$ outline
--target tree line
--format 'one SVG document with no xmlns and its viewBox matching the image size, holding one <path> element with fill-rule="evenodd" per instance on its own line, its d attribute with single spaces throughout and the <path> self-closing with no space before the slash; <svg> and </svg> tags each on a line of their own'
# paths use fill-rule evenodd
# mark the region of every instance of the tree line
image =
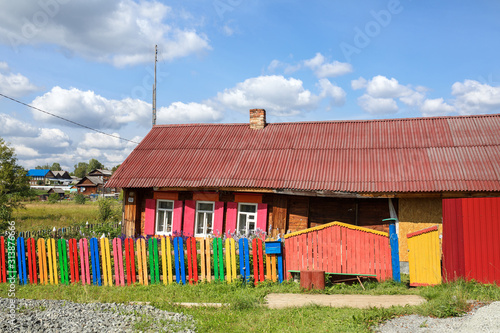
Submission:
<svg viewBox="0 0 500 333">
<path fill-rule="evenodd" d="M 98 169 L 109 170 L 100 162 L 96 159 L 92 158 L 88 163 L 84 162 L 79 162 L 74 165 L 74 170 L 69 174 L 71 175 L 80 178 L 84 177 L 93 170 Z M 55 162 L 51 166 L 50 164 L 40 165 L 36 166 L 35 169 L 43 169 L 47 170 L 48 169 L 52 171 L 62 171 L 60 164 Z M 115 165 L 117 166 L 112 167 L 111 172 L 114 173 L 120 165 Z"/>
</svg>

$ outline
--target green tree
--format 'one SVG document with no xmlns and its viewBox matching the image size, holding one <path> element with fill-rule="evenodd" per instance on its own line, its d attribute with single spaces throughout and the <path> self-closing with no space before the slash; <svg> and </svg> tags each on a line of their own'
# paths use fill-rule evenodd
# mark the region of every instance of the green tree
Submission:
<svg viewBox="0 0 500 333">
<path fill-rule="evenodd" d="M 62 171 L 62 169 L 60 165 L 60 164 L 55 162 L 55 164 L 54 162 L 50 168 L 51 171 Z"/>
<path fill-rule="evenodd" d="M 40 165 L 42 166 L 38 165 L 35 168 L 35 169 L 46 170 L 51 168 L 49 164 L 44 164 L 46 165 Z"/>
<path fill-rule="evenodd" d="M 104 169 L 104 165 L 101 163 L 96 159 L 91 159 L 88 164 L 87 169 L 87 174 L 91 172 L 92 170 L 97 169 Z"/>
<path fill-rule="evenodd" d="M 74 171 L 74 175 L 79 178 L 82 178 L 86 176 L 87 174 L 88 164 L 84 162 L 79 162 L 78 164 L 74 166 L 75 170 Z"/>
<path fill-rule="evenodd" d="M 119 168 L 121 164 L 119 164 L 113 167 L 112 168 L 111 170 L 113 174 L 118 168 Z"/>
<path fill-rule="evenodd" d="M 49 203 L 55 203 L 60 200 L 60 197 L 58 193 L 51 193 L 48 198 Z"/>
<path fill-rule="evenodd" d="M 9 147 L 1 137 L 0 139 L 0 217 L 0 221 L 10 221 L 12 218 L 12 213 L 14 209 L 23 207 L 22 200 L 30 195 L 29 179 L 27 176 L 27 171 L 17 164 L 17 160 L 15 156 L 15 152 L 13 148 Z"/>
</svg>

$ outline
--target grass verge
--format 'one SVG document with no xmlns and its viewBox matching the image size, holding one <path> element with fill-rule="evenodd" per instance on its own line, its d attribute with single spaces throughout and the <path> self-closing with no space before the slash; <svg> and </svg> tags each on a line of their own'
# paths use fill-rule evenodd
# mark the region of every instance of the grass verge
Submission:
<svg viewBox="0 0 500 333">
<path fill-rule="evenodd" d="M 375 295 L 414 294 L 424 296 L 429 301 L 422 306 L 393 307 L 386 309 L 376 309 L 332 308 L 312 305 L 299 308 L 271 309 L 262 306 L 265 296 L 270 293 L 301 293 L 298 284 L 292 282 L 280 284 L 264 283 L 256 287 L 238 282 L 230 284 L 222 283 L 204 283 L 197 285 L 160 285 L 120 287 L 101 287 L 76 285 L 68 286 L 18 286 L 16 292 L 17 298 L 48 299 L 63 299 L 79 302 L 106 302 L 127 303 L 132 301 L 147 302 L 160 309 L 188 314 L 195 318 L 198 332 L 368 332 L 371 326 L 400 315 L 417 314 L 442 317 L 459 315 L 467 310 L 467 299 L 487 302 L 500 300 L 500 287 L 461 281 L 433 287 L 408 288 L 406 284 L 390 282 L 380 283 L 367 283 L 364 290 L 358 285 L 348 285 L 340 284 L 326 288 L 322 293 L 331 294 L 370 294 Z M 227 303 L 231 305 L 219 308 L 200 307 L 196 308 L 186 308 L 175 305 L 179 302 L 198 302 Z M 6 297 L 9 285 L 3 284 L 0 288 L 0 297 Z M 139 323 L 137 328 L 141 328 L 144 324 Z"/>
</svg>

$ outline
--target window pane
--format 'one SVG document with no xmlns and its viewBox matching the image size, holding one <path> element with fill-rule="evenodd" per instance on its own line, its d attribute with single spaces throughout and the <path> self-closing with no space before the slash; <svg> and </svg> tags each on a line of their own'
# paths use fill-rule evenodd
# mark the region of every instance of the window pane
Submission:
<svg viewBox="0 0 500 333">
<path fill-rule="evenodd" d="M 257 208 L 256 205 L 242 204 L 240 206 L 240 210 L 241 212 L 256 213 Z"/>
<path fill-rule="evenodd" d="M 159 201 L 159 208 L 164 209 L 169 209 L 169 210 L 173 209 L 173 203 L 170 201 Z"/>
<path fill-rule="evenodd" d="M 213 203 L 198 203 L 198 210 L 209 211 L 213 211 Z"/>
<path fill-rule="evenodd" d="M 211 234 L 213 227 L 212 223 L 213 219 L 212 213 L 205 213 L 206 215 L 206 224 L 207 228 L 206 232 Z"/>
<path fill-rule="evenodd" d="M 249 222 L 249 232 L 251 232 L 255 230 L 255 223 Z"/>
<path fill-rule="evenodd" d="M 239 217 L 239 223 L 238 230 L 240 234 L 245 234 L 246 230 L 246 214 L 240 214 Z"/>
<path fill-rule="evenodd" d="M 199 234 L 203 234 L 204 217 L 204 213 L 198 213 L 197 226 L 196 233 Z"/>
<path fill-rule="evenodd" d="M 164 226 L 165 212 L 160 210 L 158 212 L 158 218 L 156 231 L 159 232 L 163 232 L 164 230 Z"/>
<path fill-rule="evenodd" d="M 166 213 L 166 222 L 165 231 L 169 233 L 173 232 L 172 231 L 172 213 L 173 212 L 169 211 L 167 212 Z"/>
</svg>

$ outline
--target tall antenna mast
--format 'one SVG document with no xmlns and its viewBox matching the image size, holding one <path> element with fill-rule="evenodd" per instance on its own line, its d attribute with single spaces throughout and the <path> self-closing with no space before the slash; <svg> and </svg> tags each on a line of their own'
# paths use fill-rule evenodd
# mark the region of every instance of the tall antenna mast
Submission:
<svg viewBox="0 0 500 333">
<path fill-rule="evenodd" d="M 156 77 L 157 65 L 157 45 L 155 45 L 155 55 L 154 74 L 153 94 L 152 109 L 152 124 L 153 126 L 156 125 L 156 85 L 157 81 Z"/>
</svg>

